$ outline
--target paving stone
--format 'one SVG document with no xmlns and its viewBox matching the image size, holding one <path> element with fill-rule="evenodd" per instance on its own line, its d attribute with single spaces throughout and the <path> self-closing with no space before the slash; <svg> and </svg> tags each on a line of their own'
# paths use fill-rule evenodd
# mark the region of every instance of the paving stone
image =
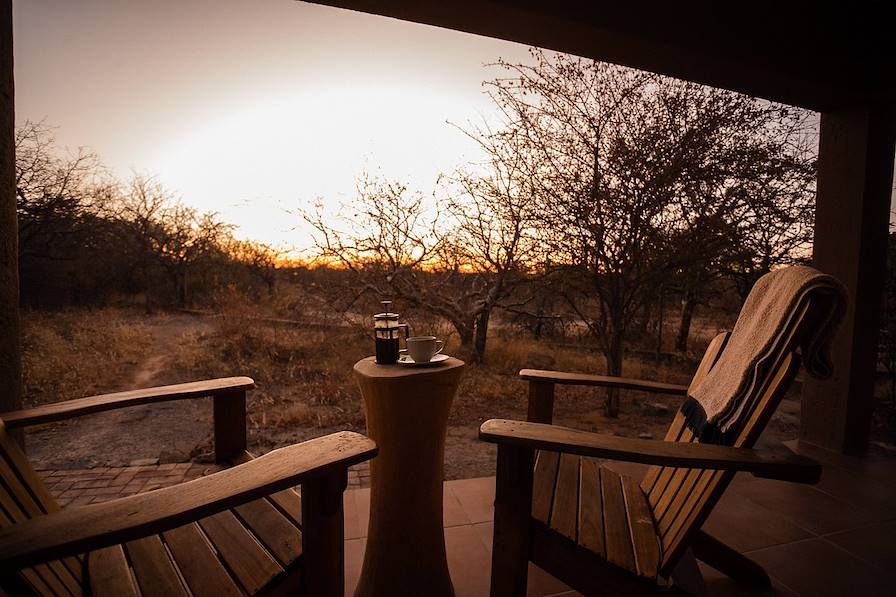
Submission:
<svg viewBox="0 0 896 597">
<path fill-rule="evenodd" d="M 153 465 L 153 466 L 158 464 L 158 458 L 145 458 L 134 460 L 130 462 L 129 466 L 142 466 Z"/>
</svg>

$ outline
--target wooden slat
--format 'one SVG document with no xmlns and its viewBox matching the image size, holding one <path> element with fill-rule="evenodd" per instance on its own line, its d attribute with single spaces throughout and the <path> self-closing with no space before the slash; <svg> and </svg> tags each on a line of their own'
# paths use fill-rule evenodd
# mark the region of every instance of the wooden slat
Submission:
<svg viewBox="0 0 896 597">
<path fill-rule="evenodd" d="M 582 457 L 580 467 L 578 530 L 578 543 L 583 547 L 600 556 L 605 556 L 605 547 L 603 521 L 603 505 L 601 489 L 599 466 L 596 460 Z"/>
<path fill-rule="evenodd" d="M 154 535 L 128 542 L 125 547 L 129 561 L 130 560 L 139 589 L 143 597 L 171 597 L 188 594 L 159 536 Z"/>
<path fill-rule="evenodd" d="M 8 446 L 0 458 L 0 506 L 4 513 L 4 528 L 16 523 L 21 524 L 28 520 L 44 515 L 43 506 L 37 502 L 35 497 L 21 481 L 18 475 L 10 467 L 7 458 L 10 452 L 18 450 L 18 446 Z M 81 575 L 74 576 L 63 562 L 57 560 L 33 566 L 33 574 L 41 579 L 51 595 L 78 595 L 81 591 Z M 29 465 L 27 469 L 33 477 L 34 483 L 41 483 Z M 9 438 L 5 430 L 0 429 L 4 439 Z"/>
<path fill-rule="evenodd" d="M 22 577 L 28 583 L 35 593 L 39 595 L 53 595 L 54 592 L 43 579 L 43 575 L 34 568 L 23 569 L 20 573 Z M 41 570 L 46 568 L 42 565 Z"/>
<path fill-rule="evenodd" d="M 662 464 L 683 467 L 744 471 L 758 475 L 794 479 L 818 479 L 821 467 L 813 460 L 794 453 L 782 453 L 711 444 L 670 442 L 603 435 L 559 426 L 500 419 L 492 419 L 480 425 L 479 437 L 486 441 L 538 450 L 559 451 L 571 454 L 649 464 Z"/>
<path fill-rule="evenodd" d="M 628 526 L 626 509 L 621 480 L 618 474 L 606 468 L 600 467 L 603 506 L 604 504 L 604 523 L 607 561 L 631 571 L 636 570 L 630 532 Z"/>
<path fill-rule="evenodd" d="M 532 516 L 548 525 L 552 507 L 555 484 L 559 461 L 559 456 L 557 452 L 541 451 L 537 453 L 533 481 Z"/>
<path fill-rule="evenodd" d="M 300 530 L 267 500 L 261 499 L 238 506 L 233 509 L 247 527 L 264 545 L 270 553 L 274 555 L 280 564 L 285 568 L 292 564 L 302 553 L 302 539 Z"/>
<path fill-rule="evenodd" d="M 555 391 L 555 385 L 552 383 L 547 383 L 536 381 L 529 381 L 529 388 L 527 418 L 528 421 L 550 424 L 552 422 Z"/>
<path fill-rule="evenodd" d="M 231 377 L 121 392 L 63 401 L 28 409 L 8 412 L 0 414 L 0 418 L 11 428 L 33 425 L 62 420 L 108 410 L 158 402 L 212 396 L 238 390 L 251 390 L 254 386 L 254 381 L 247 377 Z"/>
<path fill-rule="evenodd" d="M 224 563 L 247 593 L 255 594 L 283 572 L 276 562 L 248 532 L 229 510 L 200 520 L 199 524 L 219 554 Z"/>
<path fill-rule="evenodd" d="M 654 510 L 656 516 L 656 510 L 663 497 L 670 488 L 669 486 L 679 467 L 667 466 L 663 467 L 656 481 L 649 491 L 646 491 L 649 500 Z M 694 439 L 693 433 L 684 425 L 684 418 L 680 413 L 676 416 L 676 420 L 682 423 L 675 440 L 676 443 L 691 443 Z M 671 491 L 674 491 L 674 486 Z"/>
<path fill-rule="evenodd" d="M 659 533 L 664 534 L 672 527 L 679 518 L 686 515 L 695 504 L 697 499 L 695 494 L 703 491 L 708 479 L 712 479 L 714 471 L 693 469 L 680 469 L 686 472 L 680 483 L 676 494 L 674 498 L 662 514 L 657 511 L 654 512 Z"/>
<path fill-rule="evenodd" d="M 694 505 L 681 514 L 661 536 L 663 555 L 661 567 L 663 570 L 670 569 L 670 565 L 677 555 L 676 551 L 684 548 L 688 534 L 692 531 L 699 528 L 715 504 L 724 492 L 733 477 L 733 473 L 716 471 L 701 480 L 693 494 Z"/>
<path fill-rule="evenodd" d="M 528 369 L 524 369 L 519 372 L 520 377 L 525 380 L 543 383 L 552 383 L 566 385 L 573 385 L 607 387 L 643 391 L 652 393 L 665 394 L 684 395 L 687 390 L 687 386 L 620 377 L 552 371 Z"/>
<path fill-rule="evenodd" d="M 301 510 L 301 495 L 295 490 L 291 488 L 272 494 L 266 498 L 299 528 L 302 529 Z"/>
<path fill-rule="evenodd" d="M 579 477 L 579 465 L 580 457 L 563 453 L 560 457 L 550 521 L 550 527 L 573 541 L 577 541 L 577 521 Z"/>
<path fill-rule="evenodd" d="M 627 518 L 631 535 L 634 555 L 638 574 L 648 578 L 655 578 L 658 570 L 660 559 L 660 545 L 648 503 L 638 483 L 629 477 L 622 477 L 623 493 L 628 514 Z"/>
<path fill-rule="evenodd" d="M 113 546 L 90 553 L 88 557 L 89 579 L 91 592 L 94 597 L 118 597 L 139 596 L 134 586 L 132 577 L 122 546 Z"/>
<path fill-rule="evenodd" d="M 197 597 L 238 597 L 243 594 L 219 559 L 197 524 L 193 523 L 165 532 L 162 536 L 191 592 Z"/>
</svg>

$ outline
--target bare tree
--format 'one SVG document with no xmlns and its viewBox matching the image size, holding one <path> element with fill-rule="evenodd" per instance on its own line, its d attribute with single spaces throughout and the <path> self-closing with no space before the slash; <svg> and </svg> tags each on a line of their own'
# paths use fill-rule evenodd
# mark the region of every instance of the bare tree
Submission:
<svg viewBox="0 0 896 597">
<path fill-rule="evenodd" d="M 277 271 L 281 261 L 285 254 L 284 252 L 264 243 L 254 241 L 231 238 L 225 242 L 224 249 L 229 257 L 246 266 L 250 272 L 264 283 L 269 295 L 273 295 L 277 277 Z"/>
<path fill-rule="evenodd" d="M 48 259 L 67 259 L 72 257 L 70 250 L 72 237 L 88 217 L 95 212 L 93 188 L 101 168 L 97 155 L 81 147 L 72 155 L 62 157 L 56 147 L 52 129 L 43 122 L 26 121 L 15 133 L 17 214 L 19 229 L 19 261 L 25 261 L 34 257 Z"/>
<path fill-rule="evenodd" d="M 187 279 L 189 270 L 199 261 L 220 250 L 222 244 L 232 230 L 232 226 L 222 223 L 214 213 L 200 213 L 178 201 L 156 181 L 143 176 L 135 176 L 121 197 L 117 216 L 127 224 L 141 251 L 140 266 L 153 265 L 160 267 L 174 288 L 177 306 L 186 307 L 188 298 Z"/>
<path fill-rule="evenodd" d="M 738 237 L 729 226 L 740 205 L 731 187 L 735 181 L 750 180 L 755 169 L 773 175 L 775 168 L 767 167 L 769 123 L 780 117 L 783 108 L 740 95 L 589 60 L 532 50 L 534 65 L 498 63 L 509 75 L 489 83 L 490 94 L 505 116 L 504 137 L 528 166 L 543 217 L 541 230 L 564 279 L 569 304 L 602 345 L 609 375 L 621 375 L 626 335 L 660 284 L 696 258 L 719 254 L 718 243 L 726 238 L 735 245 Z M 618 411 L 618 394 L 608 391 L 607 413 L 614 417 Z M 693 243 L 702 239 L 714 241 L 695 253 Z"/>
</svg>

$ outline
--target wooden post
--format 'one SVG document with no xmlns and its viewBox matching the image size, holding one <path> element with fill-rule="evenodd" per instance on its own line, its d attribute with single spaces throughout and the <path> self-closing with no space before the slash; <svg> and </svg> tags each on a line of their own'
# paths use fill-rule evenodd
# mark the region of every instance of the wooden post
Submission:
<svg viewBox="0 0 896 597">
<path fill-rule="evenodd" d="M 493 547 L 491 574 L 491 596 L 496 597 L 524 597 L 527 592 L 527 585 L 533 484 L 534 452 L 528 449 L 499 444 L 497 460 Z"/>
<path fill-rule="evenodd" d="M 555 384 L 551 382 L 529 381 L 529 391 L 527 420 L 531 422 L 551 424 L 555 391 Z"/>
<path fill-rule="evenodd" d="M 814 252 L 814 266 L 844 282 L 849 294 L 849 305 L 842 325 L 835 338 L 833 349 L 834 374 L 832 379 L 822 382 L 808 377 L 803 386 L 800 440 L 830 449 L 859 455 L 866 450 L 870 425 L 885 274 L 896 133 L 896 111 L 893 106 L 866 106 L 854 109 L 823 113 L 821 119 Z"/>
<path fill-rule="evenodd" d="M 246 416 L 246 393 L 243 389 L 239 391 L 229 392 L 214 396 L 214 404 L 213 408 L 214 426 L 215 459 L 217 463 L 222 464 L 230 463 L 245 452 L 247 447 Z"/>
<path fill-rule="evenodd" d="M 9 411 L 21 408 L 21 365 L 18 308 L 19 298 L 17 222 L 16 217 L 14 123 L 13 37 L 12 0 L 0 0 L 0 411 Z"/>
<path fill-rule="evenodd" d="M 302 522 L 302 538 L 304 563 L 302 572 L 303 594 L 325 597 L 342 597 L 344 593 L 344 562 L 343 539 L 344 533 L 343 510 L 343 493 L 347 484 L 347 468 L 341 468 L 337 470 L 302 484 L 301 492 Z"/>
</svg>

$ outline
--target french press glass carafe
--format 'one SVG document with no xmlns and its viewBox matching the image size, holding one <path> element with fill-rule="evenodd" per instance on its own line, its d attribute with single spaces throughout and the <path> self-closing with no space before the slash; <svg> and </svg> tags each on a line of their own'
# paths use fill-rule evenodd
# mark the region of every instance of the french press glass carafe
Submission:
<svg viewBox="0 0 896 597">
<path fill-rule="evenodd" d="M 393 364 L 397 362 L 399 355 L 399 341 L 402 329 L 406 340 L 409 334 L 407 324 L 398 323 L 399 314 L 390 312 L 391 301 L 380 301 L 385 311 L 374 316 L 375 324 L 375 359 L 378 364 Z"/>
</svg>

